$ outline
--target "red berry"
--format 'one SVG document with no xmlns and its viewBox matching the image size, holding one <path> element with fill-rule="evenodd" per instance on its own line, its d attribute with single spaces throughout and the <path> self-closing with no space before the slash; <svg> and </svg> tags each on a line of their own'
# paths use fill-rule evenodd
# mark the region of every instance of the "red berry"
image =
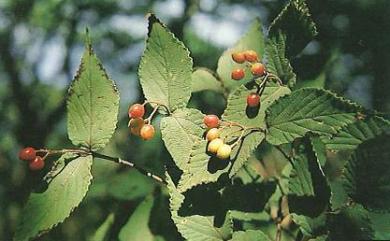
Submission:
<svg viewBox="0 0 390 241">
<path fill-rule="evenodd" d="M 265 66 L 261 63 L 256 63 L 251 66 L 251 70 L 252 74 L 257 76 L 261 76 L 265 74 Z"/>
<path fill-rule="evenodd" d="M 234 52 L 236 53 L 232 53 L 232 56 L 231 54 L 233 61 L 235 61 L 237 63 L 244 63 L 246 59 L 245 60 L 245 56 L 243 52 Z"/>
<path fill-rule="evenodd" d="M 149 124 L 145 124 L 145 126 L 144 124 L 140 131 L 140 135 L 142 139 L 147 140 L 148 140 L 152 139 L 155 133 L 155 130 L 153 126 Z"/>
<path fill-rule="evenodd" d="M 248 62 L 257 62 L 258 60 L 258 56 L 256 52 L 252 50 L 248 50 L 244 52 L 245 58 Z"/>
<path fill-rule="evenodd" d="M 45 164 L 43 158 L 39 156 L 36 156 L 29 164 L 29 166 L 30 170 L 35 171 L 43 169 L 43 168 Z"/>
<path fill-rule="evenodd" d="M 26 161 L 30 161 L 34 160 L 34 159 L 36 156 L 36 150 L 34 148 L 30 147 L 27 147 L 25 148 L 21 150 L 20 149 L 19 155 L 19 159 L 22 160 Z"/>
<path fill-rule="evenodd" d="M 128 113 L 130 118 L 142 118 L 144 116 L 145 112 L 144 106 L 140 104 L 136 104 L 132 105 L 129 109 Z"/>
<path fill-rule="evenodd" d="M 247 105 L 250 107 L 257 107 L 260 103 L 260 97 L 259 95 L 255 93 L 251 93 L 251 94 L 247 96 Z"/>
<path fill-rule="evenodd" d="M 243 69 L 236 69 L 234 70 L 233 70 L 231 74 L 231 78 L 235 80 L 240 80 L 245 77 L 245 73 Z"/>
<path fill-rule="evenodd" d="M 217 128 L 219 125 L 219 118 L 215 115 L 206 115 L 203 120 L 204 124 L 209 128 Z"/>
</svg>

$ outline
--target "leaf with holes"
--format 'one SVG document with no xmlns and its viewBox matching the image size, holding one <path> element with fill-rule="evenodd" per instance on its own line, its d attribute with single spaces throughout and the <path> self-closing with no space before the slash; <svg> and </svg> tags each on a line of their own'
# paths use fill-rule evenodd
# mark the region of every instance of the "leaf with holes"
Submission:
<svg viewBox="0 0 390 241">
<path fill-rule="evenodd" d="M 138 73 L 140 78 L 140 82 L 145 96 L 148 101 L 155 101 L 165 105 L 172 111 L 186 106 L 191 94 L 191 86 L 192 60 L 189 55 L 189 52 L 182 42 L 175 38 L 173 34 L 153 15 L 149 16 L 149 31 L 146 43 L 146 48 L 141 59 Z"/>
<path fill-rule="evenodd" d="M 286 47 L 287 59 L 296 56 L 317 34 L 317 30 L 315 24 L 312 19 L 307 6 L 304 0 L 291 0 L 286 6 L 270 25 L 269 36 L 271 39 L 277 35 L 281 32 L 286 36 L 286 41 L 288 44 L 287 49 Z"/>
<path fill-rule="evenodd" d="M 65 220 L 70 214 L 80 203 L 86 194 L 92 178 L 91 172 L 92 156 L 83 156 L 79 157 L 68 154 L 64 154 L 61 158 L 67 163 L 63 170 L 45 187 L 41 190 L 31 193 L 31 194 L 24 208 L 22 219 L 18 226 L 14 239 L 16 241 L 26 241 L 43 234 Z"/>
<path fill-rule="evenodd" d="M 185 170 L 190 157 L 190 153 L 193 146 L 195 142 L 201 140 L 204 130 L 200 127 L 203 122 L 203 114 L 199 111 L 195 109 L 180 109 L 173 112 L 171 116 L 163 118 L 160 124 L 162 135 L 165 145 L 173 158 L 176 164 L 180 169 Z"/>
<path fill-rule="evenodd" d="M 247 33 L 231 48 L 225 51 L 220 58 L 218 62 L 217 72 L 220 77 L 223 81 L 224 87 L 230 91 L 236 87 L 242 84 L 247 82 L 252 79 L 252 75 L 248 68 L 245 72 L 245 79 L 238 81 L 231 79 L 231 73 L 233 69 L 240 68 L 245 68 L 243 64 L 238 64 L 233 61 L 231 55 L 233 53 L 248 50 L 252 50 L 256 51 L 258 55 L 260 60 L 261 60 L 265 49 L 264 38 L 262 30 L 262 26 L 260 20 L 256 19 L 252 24 L 249 29 Z"/>
<path fill-rule="evenodd" d="M 206 68 L 197 68 L 192 74 L 191 79 L 192 77 L 192 92 L 197 92 L 207 90 L 211 90 L 219 93 L 223 93 L 224 91 L 224 87 L 223 87 L 221 82 L 212 71 Z"/>
<path fill-rule="evenodd" d="M 363 120 L 357 121 L 342 128 L 341 130 L 331 137 L 322 137 L 321 140 L 325 145 L 327 149 L 336 150 L 354 150 L 358 145 L 367 140 L 372 139 L 382 134 L 390 133 L 390 122 L 380 117 L 374 116 Z"/>
<path fill-rule="evenodd" d="M 168 186 L 168 190 L 170 195 L 170 206 L 172 218 L 177 227 L 179 231 L 186 240 L 191 241 L 221 241 L 230 239 L 233 231 L 233 224 L 229 213 L 227 213 L 224 224 L 219 228 L 214 226 L 214 216 L 202 216 L 198 215 L 184 216 L 186 217 L 179 216 L 179 210 L 185 198 L 183 194 L 181 194 L 167 173 Z"/>
<path fill-rule="evenodd" d="M 89 40 L 87 40 L 87 46 L 82 58 L 78 72 L 69 89 L 69 95 L 67 101 L 68 125 L 68 134 L 70 139 L 74 145 L 85 147 L 94 151 L 102 148 L 107 144 L 113 133 L 116 127 L 119 108 L 119 94 L 114 82 L 109 78 L 99 60 L 93 51 Z"/>
<path fill-rule="evenodd" d="M 325 135 L 329 136 L 336 133 L 342 127 L 355 121 L 356 114 L 360 109 L 360 107 L 342 98 L 338 97 L 331 92 L 319 89 L 309 88 L 293 91 L 290 95 L 282 97 L 269 107 L 266 113 L 266 119 L 268 130 L 267 141 L 274 145 L 278 145 L 291 142 L 296 138 L 301 137 L 310 132 L 320 135 Z"/>
</svg>

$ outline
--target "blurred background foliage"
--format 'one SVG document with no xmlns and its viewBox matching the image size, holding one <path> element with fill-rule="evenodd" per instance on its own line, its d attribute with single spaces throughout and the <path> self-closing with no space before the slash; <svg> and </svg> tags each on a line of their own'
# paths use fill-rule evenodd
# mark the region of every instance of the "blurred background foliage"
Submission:
<svg viewBox="0 0 390 241">
<path fill-rule="evenodd" d="M 83 0 L 1 0 L 0 5 L 0 240 L 11 240 L 28 194 L 41 179 L 43 174 L 30 173 L 26 165 L 17 160 L 17 151 L 24 146 L 63 148 L 70 145 L 66 132 L 65 99 L 67 88 L 75 73 L 82 53 L 85 28 L 89 27 L 96 52 L 101 59 L 109 74 L 117 83 L 121 96 L 120 120 L 117 131 L 106 153 L 133 161 L 160 175 L 164 173 L 163 164 L 171 165 L 170 157 L 158 136 L 148 143 L 129 136 L 127 128 L 127 108 L 129 104 L 144 101 L 137 77 L 138 63 L 143 50 L 147 30 L 146 13 L 153 12 L 188 46 L 194 59 L 194 65 L 216 69 L 217 61 L 223 50 L 232 45 L 247 29 L 254 17 L 259 17 L 267 27 L 287 1 L 280 0 L 225 1 L 209 0 L 168 0 L 164 1 L 144 0 Z M 318 35 L 292 63 L 299 79 L 297 88 L 305 86 L 323 86 L 348 97 L 368 108 L 388 114 L 390 109 L 390 5 L 387 0 L 307 0 L 308 4 L 319 31 Z M 38 240 L 84 240 L 96 238 L 112 225 L 107 240 L 117 240 L 121 228 L 144 198 L 152 195 L 156 197 L 151 211 L 145 202 L 137 211 L 144 212 L 150 227 L 152 233 L 169 240 L 180 240 L 179 235 L 169 217 L 166 194 L 158 185 L 138 173 L 101 160 L 96 160 L 93 168 L 94 180 L 86 199 L 64 223 Z M 224 96 L 208 91 L 193 94 L 190 104 L 206 113 L 222 114 L 225 104 Z"/>
</svg>

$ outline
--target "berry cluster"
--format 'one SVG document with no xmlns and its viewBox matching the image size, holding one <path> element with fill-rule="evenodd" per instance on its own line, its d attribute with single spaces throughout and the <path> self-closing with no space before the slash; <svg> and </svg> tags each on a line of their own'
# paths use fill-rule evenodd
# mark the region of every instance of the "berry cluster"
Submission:
<svg viewBox="0 0 390 241">
<path fill-rule="evenodd" d="M 36 171 L 39 170 L 43 169 L 45 163 L 44 161 L 47 155 L 46 155 L 43 157 L 37 155 L 37 150 L 31 147 L 27 147 L 20 150 L 19 155 L 19 159 L 23 161 L 28 161 L 30 170 Z"/>
<path fill-rule="evenodd" d="M 134 135 L 139 136 L 144 140 L 149 140 L 153 138 L 155 133 L 155 129 L 154 129 L 153 125 L 149 124 L 151 119 L 152 118 L 143 119 L 145 113 L 145 109 L 144 104 L 134 104 L 129 108 L 128 113 L 130 120 L 128 125 L 130 128 L 130 132 Z"/>
<path fill-rule="evenodd" d="M 233 148 L 229 145 L 224 143 L 224 141 L 220 138 L 219 137 L 220 132 L 218 128 L 220 126 L 220 122 L 219 118 L 215 115 L 206 115 L 203 121 L 204 123 L 209 129 L 206 134 L 206 138 L 209 142 L 208 144 L 207 151 L 212 154 L 215 154 L 218 158 L 223 160 L 231 158 L 230 157 L 231 152 Z"/>
<path fill-rule="evenodd" d="M 246 62 L 250 63 L 246 66 L 249 67 L 251 72 L 254 77 L 258 77 L 262 76 L 266 73 L 265 66 L 260 62 L 259 61 L 258 55 L 255 51 L 251 50 L 245 50 L 247 51 L 240 52 L 236 52 L 231 55 L 234 62 L 241 64 L 242 64 Z M 235 80 L 240 80 L 244 78 L 245 76 L 245 69 L 243 68 L 238 68 L 233 70 L 231 74 L 231 78 Z"/>
</svg>

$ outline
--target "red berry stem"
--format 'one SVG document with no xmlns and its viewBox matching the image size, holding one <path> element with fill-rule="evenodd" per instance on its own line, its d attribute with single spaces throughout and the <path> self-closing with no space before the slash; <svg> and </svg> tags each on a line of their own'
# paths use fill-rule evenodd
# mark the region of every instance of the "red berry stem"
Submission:
<svg viewBox="0 0 390 241">
<path fill-rule="evenodd" d="M 145 118 L 145 123 L 148 124 L 150 124 L 152 119 L 156 113 L 158 109 L 160 106 L 161 105 L 157 105 L 156 108 L 155 106 L 152 112 L 146 120 Z"/>
</svg>

